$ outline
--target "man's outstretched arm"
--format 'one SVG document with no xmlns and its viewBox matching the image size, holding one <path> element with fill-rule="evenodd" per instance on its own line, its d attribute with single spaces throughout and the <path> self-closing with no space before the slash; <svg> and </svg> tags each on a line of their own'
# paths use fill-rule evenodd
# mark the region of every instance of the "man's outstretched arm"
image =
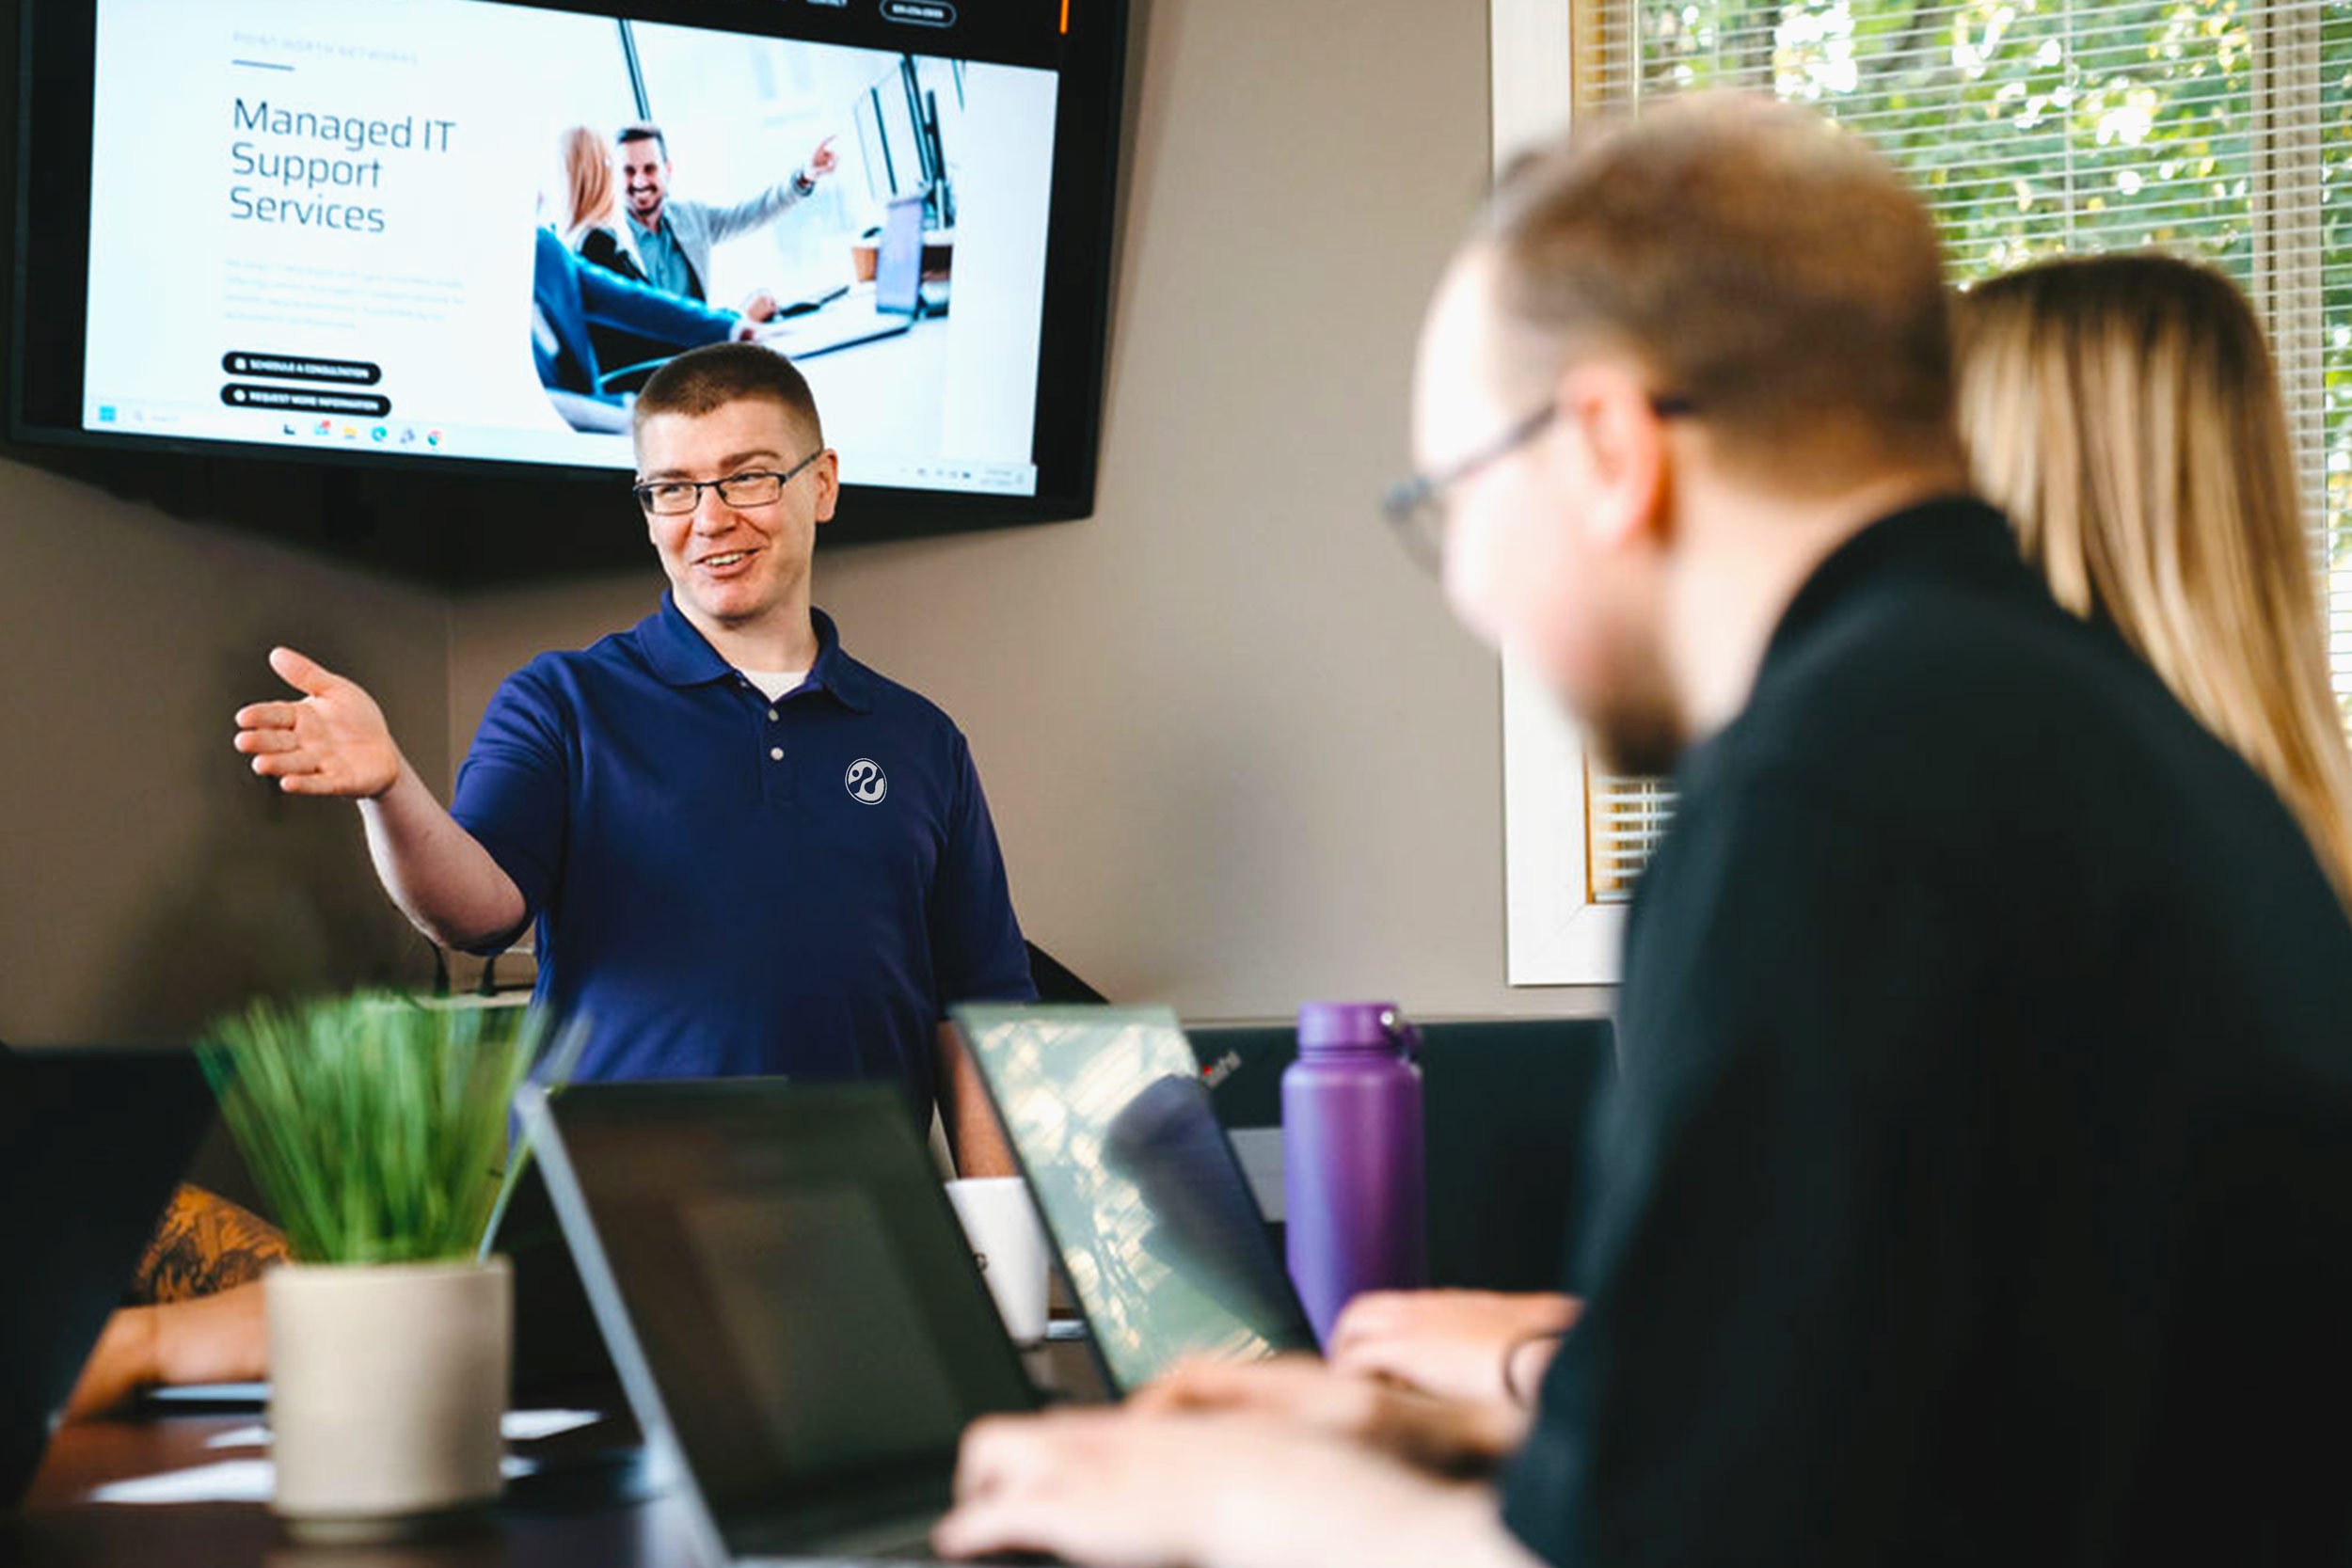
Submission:
<svg viewBox="0 0 2352 1568">
<path fill-rule="evenodd" d="M 250 756 L 255 773 L 276 780 L 285 793 L 353 799 L 359 806 L 373 863 L 387 893 L 421 933 L 453 949 L 479 947 L 518 930 L 529 913 L 520 890 L 483 846 L 452 817 L 400 751 L 377 705 L 362 688 L 290 648 L 278 647 L 268 656 L 272 670 L 304 695 L 298 700 L 252 704 L 237 711 L 236 750 Z"/>
</svg>

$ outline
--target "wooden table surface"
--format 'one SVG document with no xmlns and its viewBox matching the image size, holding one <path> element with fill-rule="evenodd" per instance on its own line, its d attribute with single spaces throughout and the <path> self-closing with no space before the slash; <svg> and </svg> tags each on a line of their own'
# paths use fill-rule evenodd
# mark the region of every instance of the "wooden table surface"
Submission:
<svg viewBox="0 0 2352 1568">
<path fill-rule="evenodd" d="M 490 1568 L 494 1565 L 562 1565 L 565 1568 L 692 1568 L 692 1538 L 683 1503 L 647 1478 L 638 1430 L 624 1414 L 535 1441 L 508 1443 L 508 1452 L 538 1461 L 538 1472 L 511 1481 L 502 1500 L 469 1528 L 430 1541 L 384 1546 L 307 1546 L 288 1540 L 265 1504 L 256 1502 L 134 1503 L 91 1501 L 91 1492 L 113 1482 L 262 1456 L 259 1447 L 216 1447 L 216 1440 L 262 1422 L 259 1409 L 199 1414 L 150 1414 L 69 1424 L 56 1434 L 20 1514 L 0 1517 L 0 1563 L 8 1568 Z M 1085 1345 L 1064 1341 L 1031 1350 L 1025 1358 L 1033 1381 L 1067 1399 L 1100 1400 L 1103 1388 Z"/>
<path fill-rule="evenodd" d="M 472 1527 L 432 1541 L 384 1546 L 308 1547 L 288 1540 L 265 1504 L 246 1502 L 138 1504 L 90 1501 L 91 1490 L 110 1482 L 257 1455 L 256 1450 L 210 1448 L 211 1440 L 256 1423 L 250 1412 L 233 1415 L 160 1415 L 72 1424 L 56 1433 L 20 1515 L 0 1521 L 0 1561 L 27 1568 L 90 1568 L 154 1564 L 159 1568 L 210 1568 L 257 1563 L 280 1568 L 482 1568 L 491 1565 L 562 1564 L 588 1568 L 645 1568 L 691 1563 L 691 1544 L 683 1510 L 674 1495 L 650 1495 L 634 1449 L 635 1429 L 620 1419 L 533 1443 L 510 1444 L 510 1451 L 541 1460 L 541 1472 L 511 1481 L 505 1498 Z"/>
</svg>

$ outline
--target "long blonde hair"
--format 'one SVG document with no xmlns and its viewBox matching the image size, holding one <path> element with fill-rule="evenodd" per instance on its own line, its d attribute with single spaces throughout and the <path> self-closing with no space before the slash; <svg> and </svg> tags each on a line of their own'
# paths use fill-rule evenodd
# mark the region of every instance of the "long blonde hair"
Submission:
<svg viewBox="0 0 2352 1568">
<path fill-rule="evenodd" d="M 612 224 L 616 209 L 616 188 L 612 168 L 612 148 L 600 134 L 586 126 L 577 126 L 563 133 L 559 143 L 568 188 L 568 204 L 562 233 L 566 245 L 576 246 L 586 230 Z"/>
<path fill-rule="evenodd" d="M 2261 329 L 2242 294 L 2216 270 L 2158 253 L 2128 253 L 2042 262 L 1974 287 L 1957 309 L 1960 421 L 1979 489 L 2011 516 L 2023 547 L 2067 610 L 2111 623 L 2201 721 L 2243 755 L 2288 804 L 2346 904 L 2352 904 L 2352 749 L 2331 689 L 2321 610 L 2277 379 Z"/>
</svg>

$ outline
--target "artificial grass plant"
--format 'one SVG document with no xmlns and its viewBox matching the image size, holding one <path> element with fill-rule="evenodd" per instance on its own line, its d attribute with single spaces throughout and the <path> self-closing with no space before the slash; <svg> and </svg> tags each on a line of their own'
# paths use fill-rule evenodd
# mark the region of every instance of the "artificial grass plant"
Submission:
<svg viewBox="0 0 2352 1568">
<path fill-rule="evenodd" d="M 286 1231 L 296 1260 L 307 1263 L 373 1264 L 473 1258 L 508 1170 L 509 1105 L 547 1031 L 538 1010 L 436 1005 L 385 992 L 361 993 L 283 1005 L 264 999 L 214 1023 L 199 1053 L 230 1129 Z"/>
</svg>

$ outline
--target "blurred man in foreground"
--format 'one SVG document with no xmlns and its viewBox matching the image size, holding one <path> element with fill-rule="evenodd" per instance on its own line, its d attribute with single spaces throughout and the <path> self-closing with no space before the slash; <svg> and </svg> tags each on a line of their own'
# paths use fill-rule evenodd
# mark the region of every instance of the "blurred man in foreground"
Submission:
<svg viewBox="0 0 2352 1568">
<path fill-rule="evenodd" d="M 2339 1322 L 2352 1277 L 2352 930 L 2293 817 L 2107 629 L 2066 616 L 2018 556 L 2000 515 L 1964 494 L 1937 245 L 1925 212 L 1865 144 L 1797 108 L 1720 97 L 1685 103 L 1541 156 L 1515 175 L 1438 292 L 1422 341 L 1414 435 L 1424 470 L 1398 508 L 1433 531 L 1459 618 L 1548 679 L 1613 768 L 1674 772 L 1681 807 L 1632 911 L 1619 1012 L 1623 1069 L 1580 1270 L 1590 1297 L 1550 1364 L 1523 1439 L 1491 1408 L 1414 1399 L 1306 1364 L 1195 1372 L 1152 1393 L 1146 1412 L 984 1422 L 968 1436 L 946 1548 L 1042 1547 L 1100 1563 L 1307 1564 L 2342 1561 L 2346 1541 L 2352 1342 Z M 1499 1488 L 1446 1473 L 1508 1449 Z"/>
</svg>

